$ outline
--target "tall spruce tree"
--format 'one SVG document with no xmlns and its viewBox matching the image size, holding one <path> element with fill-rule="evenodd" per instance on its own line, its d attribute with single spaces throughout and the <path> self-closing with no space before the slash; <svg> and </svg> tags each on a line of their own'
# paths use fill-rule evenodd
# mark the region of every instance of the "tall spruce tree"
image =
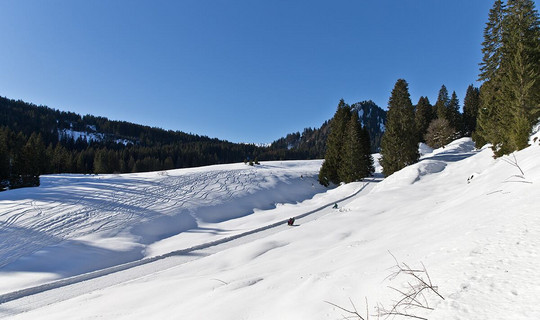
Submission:
<svg viewBox="0 0 540 320">
<path fill-rule="evenodd" d="M 365 177 L 364 174 L 365 168 L 363 153 L 363 148 L 362 137 L 363 139 L 362 129 L 357 112 L 353 112 L 347 124 L 343 144 L 342 160 L 338 169 L 339 179 L 341 181 L 347 183 L 359 180 Z"/>
<path fill-rule="evenodd" d="M 442 85 L 439 91 L 437 100 L 434 106 L 434 110 L 437 118 L 443 118 L 448 120 L 449 118 L 448 109 L 450 100 L 448 91 L 445 85 Z"/>
<path fill-rule="evenodd" d="M 419 141 L 424 142 L 424 136 L 427 131 L 428 126 L 435 117 L 433 109 L 427 97 L 421 96 L 416 106 L 415 114 L 415 118 L 416 126 L 419 136 Z"/>
<path fill-rule="evenodd" d="M 505 6 L 502 0 L 496 0 L 489 12 L 488 21 L 484 30 L 484 40 L 482 43 L 482 50 L 483 56 L 480 65 L 479 81 L 487 81 L 495 78 L 502 59 L 502 52 L 503 22 L 505 11 Z"/>
<path fill-rule="evenodd" d="M 509 0 L 506 9 L 500 0 L 494 2 L 484 34 L 483 50 L 484 56 L 481 66 L 479 79 L 485 81 L 480 89 L 480 109 L 478 113 L 476 132 L 472 135 L 477 145 L 487 142 L 491 143 L 496 157 L 527 147 L 529 131 L 540 115 L 540 31 L 538 14 L 531 0 Z"/>
<path fill-rule="evenodd" d="M 501 100 L 505 107 L 503 121 L 503 125 L 506 129 L 507 143 L 511 146 L 503 149 L 518 150 L 525 148 L 528 144 L 528 138 L 532 125 L 537 121 L 540 114 L 540 26 L 538 13 L 535 9 L 534 2 L 530 0 L 509 0 L 503 27 L 503 39 L 501 67 L 502 74 L 501 89 Z M 500 155 L 506 153 L 497 152 Z"/>
<path fill-rule="evenodd" d="M 338 184 L 340 180 L 338 171 L 342 158 L 343 148 L 343 144 L 345 136 L 346 128 L 351 116 L 351 109 L 349 105 L 348 106 L 342 98 L 339 103 L 335 114 L 330 123 L 330 132 L 328 137 L 324 162 L 319 173 L 319 182 L 323 185 L 328 186 L 330 182 Z"/>
<path fill-rule="evenodd" d="M 362 178 L 372 176 L 375 170 L 374 167 L 374 161 L 371 152 L 372 148 L 371 143 L 371 139 L 368 128 L 364 126 L 361 131 L 361 135 L 362 153 L 360 161 L 362 162 Z"/>
<path fill-rule="evenodd" d="M 475 87 L 472 84 L 468 86 L 464 100 L 463 109 L 463 134 L 466 136 L 471 136 L 472 132 L 476 130 L 476 122 L 479 106 L 479 89 Z"/>
<path fill-rule="evenodd" d="M 500 127 L 500 119 L 497 118 L 501 115 L 500 110 L 504 109 L 501 103 L 500 95 L 501 79 L 500 67 L 503 54 L 502 48 L 503 44 L 503 26 L 506 10 L 504 3 L 500 0 L 496 0 L 490 10 L 489 14 L 488 21 L 484 30 L 484 40 L 482 44 L 482 49 L 483 57 L 480 66 L 479 80 L 484 82 L 480 88 L 480 104 L 477 119 L 477 125 L 476 130 L 472 135 L 475 144 L 479 147 L 490 141 L 493 145 L 502 145 L 503 135 L 502 133 L 504 129 Z"/>
<path fill-rule="evenodd" d="M 446 119 L 448 120 L 451 127 L 454 128 L 455 136 L 456 138 L 460 136 L 462 131 L 463 131 L 462 124 L 462 116 L 460 112 L 459 111 L 459 100 L 455 91 L 453 91 L 451 97 L 449 101 L 447 113 L 448 118 Z"/>
<path fill-rule="evenodd" d="M 407 82 L 402 79 L 398 79 L 392 91 L 388 106 L 386 129 L 381 142 L 381 157 L 380 161 L 383 168 L 383 175 L 388 176 L 404 167 L 417 162 L 419 158 L 418 144 L 419 140 L 415 122 L 414 108 L 410 98 Z"/>
</svg>

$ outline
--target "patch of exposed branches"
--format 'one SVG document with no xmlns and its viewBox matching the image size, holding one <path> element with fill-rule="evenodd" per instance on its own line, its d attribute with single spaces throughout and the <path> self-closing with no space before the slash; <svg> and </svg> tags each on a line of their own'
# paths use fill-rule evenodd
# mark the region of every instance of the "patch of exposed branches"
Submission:
<svg viewBox="0 0 540 320">
<path fill-rule="evenodd" d="M 395 261 L 394 270 L 386 279 L 391 281 L 397 278 L 407 278 L 405 289 L 399 289 L 395 287 L 389 286 L 389 288 L 398 293 L 398 299 L 394 300 L 390 307 L 386 307 L 379 302 L 375 308 L 375 314 L 371 315 L 377 319 L 410 318 L 415 319 L 427 320 L 428 319 L 416 314 L 421 310 L 434 310 L 429 302 L 433 297 L 444 300 L 444 297 L 440 294 L 436 285 L 434 285 L 423 263 L 421 268 L 412 268 L 406 263 L 399 263 L 395 257 L 391 254 Z M 324 301 L 346 313 L 342 319 L 351 319 L 368 320 L 370 316 L 368 308 L 368 301 L 366 297 L 366 309 L 365 314 L 361 314 L 353 303 L 349 298 L 352 308 L 348 309 L 327 301 Z"/>
<path fill-rule="evenodd" d="M 377 315 L 385 319 L 397 316 L 418 319 L 428 320 L 415 314 L 419 309 L 429 310 L 433 310 L 429 303 L 431 295 L 443 300 L 445 299 L 439 292 L 437 286 L 433 284 L 428 272 L 423 263 L 421 268 L 412 268 L 406 263 L 399 263 L 396 258 L 392 255 L 396 263 L 394 267 L 394 272 L 386 278 L 392 280 L 403 276 L 407 278 L 407 284 L 404 289 L 400 289 L 390 286 L 389 288 L 399 293 L 399 299 L 395 300 L 390 308 L 386 307 L 381 304 L 376 305 Z"/>
<path fill-rule="evenodd" d="M 510 165 L 515 167 L 520 171 L 521 175 L 514 175 L 509 178 L 516 177 L 525 180 L 525 177 L 524 172 L 520 166 L 515 155 L 515 153 L 512 153 L 513 159 L 509 157 L 506 157 L 502 158 L 502 160 Z M 508 179 L 506 180 L 509 182 L 518 182 L 533 183 L 529 181 L 508 181 Z"/>
<path fill-rule="evenodd" d="M 351 299 L 349 299 L 350 303 L 351 303 L 352 309 L 347 309 L 331 302 L 327 301 L 324 301 L 327 303 L 345 312 L 346 312 L 347 315 L 343 315 L 343 319 L 354 319 L 365 320 L 369 320 L 369 317 L 368 302 L 366 297 L 366 308 L 365 315 L 361 315 L 359 312 Z"/>
</svg>

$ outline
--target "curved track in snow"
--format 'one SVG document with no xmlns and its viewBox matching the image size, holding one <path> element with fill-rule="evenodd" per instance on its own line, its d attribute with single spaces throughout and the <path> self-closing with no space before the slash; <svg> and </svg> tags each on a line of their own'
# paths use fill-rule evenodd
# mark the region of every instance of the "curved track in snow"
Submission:
<svg viewBox="0 0 540 320">
<path fill-rule="evenodd" d="M 161 255 L 127 263 L 87 273 L 28 288 L 0 295 L 0 317 L 11 316 L 91 292 L 160 272 L 168 269 L 223 250 L 288 229 L 285 220 L 273 223 L 242 233 L 217 240 L 174 251 Z M 296 216 L 297 221 L 307 222 L 332 212 L 327 210 L 334 206 L 335 200 L 315 209 Z M 345 198 L 339 199 L 338 202 L 342 203 L 354 197 L 363 191 L 369 186 L 371 182 L 365 182 L 361 188 Z"/>
</svg>

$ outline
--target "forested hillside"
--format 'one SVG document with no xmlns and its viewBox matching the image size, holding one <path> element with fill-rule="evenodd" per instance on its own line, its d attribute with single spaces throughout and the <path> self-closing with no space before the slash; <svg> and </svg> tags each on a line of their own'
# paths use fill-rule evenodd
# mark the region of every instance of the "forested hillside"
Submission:
<svg viewBox="0 0 540 320">
<path fill-rule="evenodd" d="M 213 164 L 238 162 L 262 155 L 266 149 L 250 144 L 239 144 L 177 131 L 171 131 L 120 121 L 113 121 L 106 118 L 89 115 L 83 116 L 73 113 L 60 111 L 46 107 L 0 97 L 0 189 L 39 184 L 39 175 L 50 173 L 117 173 L 151 171 L 207 165 Z"/>
<path fill-rule="evenodd" d="M 298 132 L 289 134 L 286 137 L 278 139 L 271 144 L 270 149 L 274 150 L 278 150 L 284 154 L 286 149 L 289 156 L 298 156 L 294 159 L 323 159 L 326 151 L 326 141 L 328 137 L 330 129 L 329 121 L 325 121 L 320 128 L 306 128 L 302 133 Z M 384 132 L 384 127 L 386 120 L 386 111 L 379 107 L 372 101 L 369 100 L 355 103 L 351 105 L 352 110 L 357 112 L 359 117 L 359 121 L 362 127 L 366 128 L 370 136 L 371 152 L 375 153 L 379 151 L 382 136 Z"/>
<path fill-rule="evenodd" d="M 114 121 L 103 117 L 66 112 L 17 100 L 0 97 L 0 189 L 32 185 L 39 185 L 39 175 L 54 173 L 120 173 L 153 171 L 255 160 L 287 160 L 320 159 L 324 157 L 329 129 L 329 120 L 319 128 L 307 128 L 300 132 L 290 134 L 266 147 L 257 146 L 253 144 L 233 143 L 213 138 L 130 123 L 123 121 Z M 358 112 L 361 125 L 370 131 L 372 151 L 378 150 L 385 119 L 385 112 L 369 100 L 351 106 Z"/>
</svg>

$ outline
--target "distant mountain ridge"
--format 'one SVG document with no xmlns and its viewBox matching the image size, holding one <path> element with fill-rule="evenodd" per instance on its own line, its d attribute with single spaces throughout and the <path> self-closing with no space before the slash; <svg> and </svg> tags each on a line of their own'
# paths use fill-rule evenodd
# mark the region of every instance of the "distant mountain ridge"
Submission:
<svg viewBox="0 0 540 320">
<path fill-rule="evenodd" d="M 153 171 L 256 160 L 303 160 L 324 158 L 326 142 L 330 128 L 330 120 L 323 123 L 320 128 L 307 128 L 300 132 L 293 133 L 281 138 L 266 146 L 242 143 L 233 143 L 215 138 L 135 124 L 123 121 L 113 121 L 104 117 L 66 112 L 17 100 L 0 97 L 0 188 L 12 188 L 21 178 L 29 177 L 32 184 L 40 174 L 59 173 L 121 173 Z M 354 109 L 358 110 L 363 126 L 367 127 L 372 139 L 372 150 L 378 150 L 385 120 L 386 112 L 369 100 L 352 105 Z"/>
<path fill-rule="evenodd" d="M 285 137 L 279 139 L 273 142 L 270 146 L 271 149 L 284 150 L 288 150 L 291 152 L 308 153 L 309 159 L 324 158 L 324 154 L 326 150 L 326 142 L 330 128 L 329 124 L 331 120 L 324 122 L 320 128 L 306 128 L 302 133 L 298 132 L 289 134 Z M 358 112 L 360 121 L 363 127 L 367 128 L 370 135 L 371 145 L 372 152 L 378 152 L 380 148 L 380 143 L 385 129 L 386 115 L 386 111 L 379 107 L 371 100 L 359 102 L 350 105 L 352 109 Z"/>
</svg>

